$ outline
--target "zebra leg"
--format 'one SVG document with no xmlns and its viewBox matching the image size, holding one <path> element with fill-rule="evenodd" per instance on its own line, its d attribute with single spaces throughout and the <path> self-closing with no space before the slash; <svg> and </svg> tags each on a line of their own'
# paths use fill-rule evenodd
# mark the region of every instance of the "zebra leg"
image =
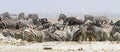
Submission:
<svg viewBox="0 0 120 52">
<path fill-rule="evenodd" d="M 81 32 L 82 34 L 82 41 L 86 41 L 87 40 L 86 33 L 85 32 Z"/>
</svg>

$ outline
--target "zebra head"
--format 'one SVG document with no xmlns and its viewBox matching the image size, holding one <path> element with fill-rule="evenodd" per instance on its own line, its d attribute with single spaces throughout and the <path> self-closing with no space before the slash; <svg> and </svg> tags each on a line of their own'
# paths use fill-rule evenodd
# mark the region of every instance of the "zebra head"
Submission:
<svg viewBox="0 0 120 52">
<path fill-rule="evenodd" d="M 59 16 L 58 21 L 64 20 L 67 16 L 63 14 L 59 14 L 61 15 Z"/>
</svg>

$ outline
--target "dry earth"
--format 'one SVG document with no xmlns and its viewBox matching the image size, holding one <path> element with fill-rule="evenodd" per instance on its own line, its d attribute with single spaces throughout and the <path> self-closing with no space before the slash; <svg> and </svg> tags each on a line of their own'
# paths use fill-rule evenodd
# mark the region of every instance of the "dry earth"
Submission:
<svg viewBox="0 0 120 52">
<path fill-rule="evenodd" d="M 120 50 L 120 42 L 45 42 L 41 43 L 34 43 L 30 44 L 28 43 L 24 43 L 14 44 L 16 43 L 12 44 L 3 44 L 5 45 L 1 44 L 0 47 L 0 52 L 9 52 L 7 51 L 12 52 L 44 52 L 42 51 L 47 52 L 119 52 Z"/>
</svg>

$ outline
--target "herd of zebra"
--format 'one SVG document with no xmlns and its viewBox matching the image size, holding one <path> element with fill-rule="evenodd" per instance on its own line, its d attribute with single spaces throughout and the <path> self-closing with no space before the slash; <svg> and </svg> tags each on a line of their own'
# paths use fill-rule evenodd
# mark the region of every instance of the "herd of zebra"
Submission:
<svg viewBox="0 0 120 52">
<path fill-rule="evenodd" d="M 75 18 L 76 17 L 67 17 L 66 15 L 62 14 L 61 13 L 57 20 L 59 21 L 57 22 L 60 22 L 62 19 L 63 23 L 61 24 L 62 23 L 53 23 L 46 18 L 39 18 L 38 14 L 28 14 L 27 16 L 23 13 L 17 14 L 19 15 L 14 15 L 7 12 L 0 14 L 0 27 L 2 35 L 6 37 L 10 36 L 11 37 L 17 39 L 21 39 L 21 40 L 30 42 L 33 41 L 39 42 L 48 41 L 119 41 L 120 39 L 120 18 L 118 21 L 114 22 L 112 21 L 114 20 L 109 21 L 111 20 L 106 16 L 98 16 L 88 15 L 84 15 L 84 20 Z"/>
</svg>

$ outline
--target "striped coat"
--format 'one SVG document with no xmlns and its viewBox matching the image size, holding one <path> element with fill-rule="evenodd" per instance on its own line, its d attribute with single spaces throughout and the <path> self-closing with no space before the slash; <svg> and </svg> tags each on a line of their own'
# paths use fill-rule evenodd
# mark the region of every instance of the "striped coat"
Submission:
<svg viewBox="0 0 120 52">
<path fill-rule="evenodd" d="M 8 36 L 15 38 L 14 37 L 14 33 L 16 32 L 9 30 L 11 29 L 3 29 L 2 32 L 3 36 L 7 37 Z"/>
<path fill-rule="evenodd" d="M 18 16 L 18 20 L 22 20 L 21 19 L 25 20 L 26 18 L 25 19 L 25 14 L 24 13 L 20 13 Z"/>
<path fill-rule="evenodd" d="M 39 19 L 39 18 L 38 14 L 29 14 L 27 18 L 27 20 L 30 19 Z"/>
<path fill-rule="evenodd" d="M 33 21 L 31 20 L 18 20 L 16 23 L 16 29 L 23 28 L 24 27 L 28 27 L 29 25 L 27 24 L 33 25 Z"/>
<path fill-rule="evenodd" d="M 36 29 L 39 30 L 47 29 L 53 24 L 50 22 L 47 23 L 37 27 Z"/>
<path fill-rule="evenodd" d="M 0 22 L 0 27 L 4 29 L 6 28 L 11 29 L 15 29 L 16 25 L 16 22 L 14 21 L 9 20 L 5 20 Z"/>
<path fill-rule="evenodd" d="M 22 31 L 17 31 L 15 34 L 16 38 L 21 38 L 23 40 L 30 41 L 34 41 L 39 42 L 46 41 L 50 40 L 48 33 L 47 32 L 49 31 L 40 31 L 33 29 L 27 28 Z"/>
</svg>

